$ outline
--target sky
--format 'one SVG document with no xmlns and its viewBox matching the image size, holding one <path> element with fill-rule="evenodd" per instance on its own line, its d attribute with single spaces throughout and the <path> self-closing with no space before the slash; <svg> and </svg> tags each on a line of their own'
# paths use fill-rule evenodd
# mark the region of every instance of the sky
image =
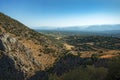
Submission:
<svg viewBox="0 0 120 80">
<path fill-rule="evenodd" d="M 15 19 L 32 28 L 37 28 L 45 26 L 54 27 L 61 27 L 78 26 L 82 26 L 95 25 L 112 24 L 120 24 L 120 0 L 0 0 L 0 12 L 1 12 Z"/>
</svg>

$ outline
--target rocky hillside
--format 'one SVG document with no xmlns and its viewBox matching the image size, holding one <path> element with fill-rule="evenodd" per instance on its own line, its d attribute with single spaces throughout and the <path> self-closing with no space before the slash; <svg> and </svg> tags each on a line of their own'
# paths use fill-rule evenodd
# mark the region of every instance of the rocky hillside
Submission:
<svg viewBox="0 0 120 80">
<path fill-rule="evenodd" d="M 15 74 L 14 73 L 15 71 L 13 70 L 17 70 L 23 73 L 24 74 L 20 75 L 21 77 L 20 79 L 24 77 L 28 77 L 27 76 L 32 74 L 36 69 L 37 71 L 37 68 L 41 68 L 41 64 L 37 61 L 36 60 L 33 56 L 32 52 L 29 48 L 25 47 L 22 43 L 18 42 L 18 40 L 9 36 L 10 35 L 5 34 L 1 34 L 0 37 L 0 48 L 1 52 L 0 65 L 0 73 L 1 73 L 0 77 L 2 77 L 2 79 L 6 78 L 10 79 L 14 79 L 18 80 L 19 79 L 19 75 L 15 76 L 12 75 L 14 74 L 15 75 L 17 72 Z M 13 74 L 10 74 L 12 73 L 13 71 Z"/>
<path fill-rule="evenodd" d="M 53 41 L 46 36 L 40 33 L 33 31 L 35 30 L 30 29 L 21 23 L 13 19 L 8 16 L 7 16 L 2 13 L 0 13 L 0 80 L 24 80 L 30 77 L 35 74 L 36 71 L 44 70 L 53 64 L 56 59 L 56 58 L 58 55 L 58 54 L 62 53 L 62 48 L 55 43 L 54 42 L 56 41 Z"/>
</svg>

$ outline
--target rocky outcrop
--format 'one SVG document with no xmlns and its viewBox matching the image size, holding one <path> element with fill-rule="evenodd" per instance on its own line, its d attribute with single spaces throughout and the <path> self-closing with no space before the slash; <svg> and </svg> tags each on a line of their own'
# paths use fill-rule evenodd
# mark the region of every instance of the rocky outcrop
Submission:
<svg viewBox="0 0 120 80">
<path fill-rule="evenodd" d="M 22 73 L 23 78 L 24 77 L 26 78 L 32 75 L 33 73 L 34 75 L 34 72 L 41 68 L 41 64 L 37 61 L 36 60 L 33 56 L 33 54 L 30 49 L 29 49 L 26 47 L 15 38 L 13 38 L 7 34 L 1 34 L 0 37 L 0 50 L 2 54 L 2 57 L 0 59 L 0 78 L 3 74 L 3 72 L 6 77 L 7 75 L 6 79 L 9 78 L 15 78 L 16 75 L 18 76 L 16 77 L 20 77 L 21 75 L 15 74 L 13 76 L 11 73 L 12 72 L 16 72 L 15 70 L 16 70 L 20 71 L 18 72 L 17 73 L 21 72 L 19 73 Z M 10 73 L 9 71 L 8 67 L 9 68 L 9 67 L 13 69 L 10 69 L 11 71 Z M 19 78 L 17 79 L 12 79 L 15 80 L 21 80 L 21 78 Z M 12 75 L 8 75 L 10 74 Z"/>
<path fill-rule="evenodd" d="M 14 60 L 7 55 L 6 54 L 5 52 L 0 51 L 0 80 L 24 80 L 25 78 L 25 74 L 20 70 L 16 68 L 16 64 L 15 64 Z"/>
</svg>

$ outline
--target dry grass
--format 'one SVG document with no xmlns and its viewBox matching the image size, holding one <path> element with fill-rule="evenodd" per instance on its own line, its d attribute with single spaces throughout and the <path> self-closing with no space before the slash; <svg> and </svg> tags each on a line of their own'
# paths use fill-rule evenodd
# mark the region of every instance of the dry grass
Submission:
<svg viewBox="0 0 120 80">
<path fill-rule="evenodd" d="M 63 37 L 58 37 L 55 39 L 59 40 Z"/>
<path fill-rule="evenodd" d="M 64 43 L 64 48 L 65 46 L 66 50 L 70 50 L 75 47 L 66 43 Z"/>
<path fill-rule="evenodd" d="M 27 40 L 23 39 L 25 40 L 20 40 L 20 42 L 24 44 L 27 48 L 31 49 L 32 53 L 33 51 L 33 56 L 36 60 L 37 61 L 43 65 L 42 70 L 43 70 L 47 67 L 53 64 L 54 63 L 56 58 L 52 56 L 49 54 L 45 54 L 41 51 L 39 50 L 43 50 L 43 47 L 40 45 L 36 44 L 31 40 Z"/>
<path fill-rule="evenodd" d="M 0 30 L 5 33 L 6 32 L 4 28 L 0 25 Z"/>
<path fill-rule="evenodd" d="M 100 56 L 100 58 L 106 58 L 106 59 L 115 57 L 117 55 L 113 55 L 110 54 L 106 55 Z"/>
</svg>

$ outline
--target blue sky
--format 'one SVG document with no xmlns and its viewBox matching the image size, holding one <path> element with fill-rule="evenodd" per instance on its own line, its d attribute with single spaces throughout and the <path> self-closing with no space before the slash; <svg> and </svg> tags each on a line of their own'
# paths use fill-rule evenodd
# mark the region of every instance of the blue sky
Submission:
<svg viewBox="0 0 120 80">
<path fill-rule="evenodd" d="M 92 25 L 112 24 L 120 24 L 120 0 L 0 0 L 0 12 L 2 12 L 18 20 L 28 26 L 33 28 L 36 27 L 45 26 L 60 27 L 75 26 Z"/>
</svg>

